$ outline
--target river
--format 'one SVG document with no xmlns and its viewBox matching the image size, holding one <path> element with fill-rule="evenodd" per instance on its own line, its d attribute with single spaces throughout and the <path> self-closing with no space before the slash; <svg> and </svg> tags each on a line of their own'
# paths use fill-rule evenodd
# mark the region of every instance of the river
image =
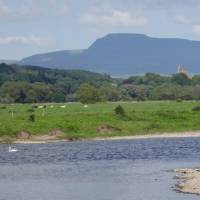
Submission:
<svg viewBox="0 0 200 200">
<path fill-rule="evenodd" d="M 8 145 L 0 145 L 0 200 L 170 200 L 196 200 L 200 198 L 194 195 L 178 193 L 174 190 L 174 186 L 177 180 L 173 178 L 175 174 L 172 170 L 176 168 L 193 167 L 200 167 L 200 138 L 166 138 L 164 139 L 141 139 L 135 140 L 101 141 L 67 142 L 43 144 L 21 144 L 13 145 L 18 149 L 18 153 L 8 153 Z"/>
</svg>

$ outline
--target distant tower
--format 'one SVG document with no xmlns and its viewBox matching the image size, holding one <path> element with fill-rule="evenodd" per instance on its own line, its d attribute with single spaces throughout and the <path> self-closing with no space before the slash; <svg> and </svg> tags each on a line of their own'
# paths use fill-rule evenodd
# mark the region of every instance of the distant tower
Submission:
<svg viewBox="0 0 200 200">
<path fill-rule="evenodd" d="M 178 74 L 182 74 L 186 75 L 189 79 L 192 79 L 192 77 L 188 72 L 188 71 L 181 67 L 180 63 L 177 67 L 177 72 Z"/>
<path fill-rule="evenodd" d="M 180 63 L 177 67 L 177 73 L 181 73 L 181 66 Z"/>
</svg>

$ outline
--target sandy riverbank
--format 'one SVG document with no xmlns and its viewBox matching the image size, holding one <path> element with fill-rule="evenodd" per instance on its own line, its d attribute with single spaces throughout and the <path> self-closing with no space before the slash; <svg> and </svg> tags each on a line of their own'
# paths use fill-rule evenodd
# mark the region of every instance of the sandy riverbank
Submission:
<svg viewBox="0 0 200 200">
<path fill-rule="evenodd" d="M 177 191 L 185 193 L 200 195 L 200 169 L 178 169 L 180 170 L 175 170 L 178 174 L 177 176 L 180 181 L 179 182 L 176 186 Z"/>
<path fill-rule="evenodd" d="M 114 140 L 131 139 L 154 139 L 159 138 L 157 139 L 162 138 L 183 138 L 196 137 L 200 137 L 200 131 L 195 131 L 197 132 L 190 132 L 174 133 L 168 133 L 152 134 L 139 135 L 131 136 L 124 136 L 120 137 L 120 136 L 104 138 L 95 138 L 91 140 Z"/>
<path fill-rule="evenodd" d="M 72 141 L 78 141 L 76 140 L 83 141 L 93 141 L 112 140 L 125 140 L 144 139 L 150 139 L 169 138 L 185 138 L 196 137 L 200 137 L 200 131 L 195 131 L 191 132 L 173 133 L 151 134 L 142 135 L 130 136 L 125 136 L 107 137 L 103 137 L 87 139 L 76 139 Z M 64 142 L 71 141 L 73 140 L 65 139 L 51 138 L 51 137 L 43 135 L 44 136 L 39 136 L 26 140 L 16 140 L 12 142 L 15 143 L 19 143 L 28 144 L 41 143 L 60 142 Z"/>
</svg>

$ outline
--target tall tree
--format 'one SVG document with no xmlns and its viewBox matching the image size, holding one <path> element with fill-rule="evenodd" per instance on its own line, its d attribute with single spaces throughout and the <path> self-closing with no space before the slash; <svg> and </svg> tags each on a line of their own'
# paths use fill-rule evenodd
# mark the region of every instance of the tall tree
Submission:
<svg viewBox="0 0 200 200">
<path fill-rule="evenodd" d="M 85 104 L 86 103 L 95 103 L 100 101 L 101 100 L 100 95 L 97 89 L 93 86 L 89 84 L 85 83 L 81 85 L 77 93 L 77 98 L 80 102 Z"/>
</svg>

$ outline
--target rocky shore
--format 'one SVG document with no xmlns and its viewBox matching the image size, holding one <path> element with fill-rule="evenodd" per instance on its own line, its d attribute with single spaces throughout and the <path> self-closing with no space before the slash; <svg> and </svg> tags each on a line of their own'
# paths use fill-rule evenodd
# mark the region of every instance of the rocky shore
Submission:
<svg viewBox="0 0 200 200">
<path fill-rule="evenodd" d="M 179 180 L 176 186 L 176 190 L 183 193 L 186 193 L 200 195 L 200 169 L 178 169 L 174 171 L 177 173 L 177 176 L 176 176 L 178 179 Z"/>
</svg>

